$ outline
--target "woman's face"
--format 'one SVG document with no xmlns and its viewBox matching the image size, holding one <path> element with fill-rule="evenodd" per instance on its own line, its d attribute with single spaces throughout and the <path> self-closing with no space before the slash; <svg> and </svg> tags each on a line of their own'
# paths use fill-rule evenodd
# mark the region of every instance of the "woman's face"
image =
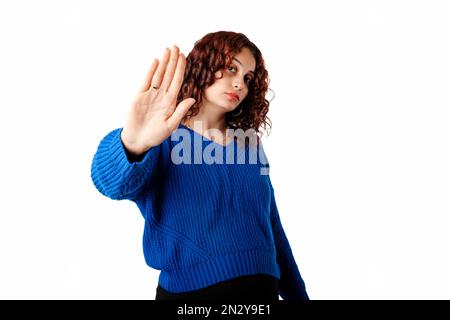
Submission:
<svg viewBox="0 0 450 320">
<path fill-rule="evenodd" d="M 216 80 L 213 85 L 205 89 L 203 102 L 204 106 L 211 107 L 222 108 L 225 113 L 232 111 L 237 108 L 242 101 L 246 98 L 250 87 L 253 83 L 256 64 L 255 58 L 249 49 L 244 47 L 239 53 L 233 56 L 233 59 L 230 65 L 226 66 L 224 70 L 220 70 L 215 73 Z M 222 78 L 218 79 L 222 74 L 224 74 Z"/>
</svg>

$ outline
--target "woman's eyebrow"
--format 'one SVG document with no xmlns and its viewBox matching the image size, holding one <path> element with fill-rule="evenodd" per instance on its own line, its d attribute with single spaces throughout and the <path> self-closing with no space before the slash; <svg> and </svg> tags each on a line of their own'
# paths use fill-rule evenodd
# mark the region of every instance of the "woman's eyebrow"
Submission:
<svg viewBox="0 0 450 320">
<path fill-rule="evenodd" d="M 232 59 L 236 61 L 242 66 L 242 63 L 237 59 L 233 57 Z M 254 74 L 254 71 L 248 71 L 250 72 Z"/>
</svg>

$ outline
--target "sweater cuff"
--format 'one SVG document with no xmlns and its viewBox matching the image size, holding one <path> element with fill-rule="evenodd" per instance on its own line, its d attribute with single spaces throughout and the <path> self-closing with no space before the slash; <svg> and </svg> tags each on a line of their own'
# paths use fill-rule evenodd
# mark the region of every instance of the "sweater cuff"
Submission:
<svg viewBox="0 0 450 320">
<path fill-rule="evenodd" d="M 116 200 L 127 199 L 133 199 L 139 194 L 151 174 L 152 174 L 156 167 L 159 146 L 153 147 L 140 156 L 140 161 L 132 161 L 136 159 L 130 159 L 121 139 L 122 128 L 111 131 L 101 142 L 93 160 L 91 174 L 93 182 L 99 191 L 106 196 Z"/>
<path fill-rule="evenodd" d="M 127 159 L 129 164 L 138 163 L 136 164 L 141 164 L 141 165 L 148 161 L 153 157 L 155 152 L 155 147 L 151 148 L 143 153 L 139 155 L 134 155 L 129 152 L 124 145 L 122 140 L 121 138 L 121 134 L 123 130 L 123 128 L 117 129 L 118 131 L 117 135 L 118 139 L 116 139 L 113 143 L 113 144 L 117 144 L 117 149 L 118 147 L 120 156 L 124 154 L 125 154 L 126 158 Z"/>
</svg>

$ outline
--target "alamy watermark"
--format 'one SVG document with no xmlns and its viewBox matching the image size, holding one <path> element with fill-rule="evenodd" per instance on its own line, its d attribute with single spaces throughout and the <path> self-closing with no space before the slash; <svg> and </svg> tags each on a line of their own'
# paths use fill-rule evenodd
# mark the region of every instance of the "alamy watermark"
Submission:
<svg viewBox="0 0 450 320">
<path fill-rule="evenodd" d="M 258 139 L 257 132 L 253 129 L 249 129 L 245 131 L 242 129 L 226 129 L 227 140 L 232 141 L 224 145 L 213 141 L 204 136 L 214 136 L 217 141 L 224 141 L 224 137 L 221 131 L 215 128 L 206 130 L 203 130 L 202 121 L 194 121 L 194 125 L 193 129 L 189 129 L 179 128 L 172 133 L 171 138 L 172 141 L 182 141 L 173 147 L 171 154 L 171 160 L 175 165 L 186 164 L 235 164 L 235 149 L 236 151 L 236 164 L 261 164 L 260 175 L 269 175 L 269 170 L 268 161 L 261 144 L 258 144 Z M 203 147 L 203 141 L 212 141 L 205 147 Z M 247 148 L 243 147 L 248 140 Z M 191 130 L 197 134 L 191 134 Z M 226 154 L 224 163 L 224 151 Z M 192 144 L 192 136 L 194 140 Z"/>
</svg>

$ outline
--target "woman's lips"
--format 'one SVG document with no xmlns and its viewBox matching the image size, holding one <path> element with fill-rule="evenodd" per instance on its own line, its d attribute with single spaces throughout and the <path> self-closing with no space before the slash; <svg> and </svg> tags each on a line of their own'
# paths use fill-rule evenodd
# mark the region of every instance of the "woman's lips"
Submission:
<svg viewBox="0 0 450 320">
<path fill-rule="evenodd" d="M 230 93 L 226 93 L 227 96 L 232 99 L 236 101 L 239 101 L 239 97 L 235 94 Z"/>
</svg>

